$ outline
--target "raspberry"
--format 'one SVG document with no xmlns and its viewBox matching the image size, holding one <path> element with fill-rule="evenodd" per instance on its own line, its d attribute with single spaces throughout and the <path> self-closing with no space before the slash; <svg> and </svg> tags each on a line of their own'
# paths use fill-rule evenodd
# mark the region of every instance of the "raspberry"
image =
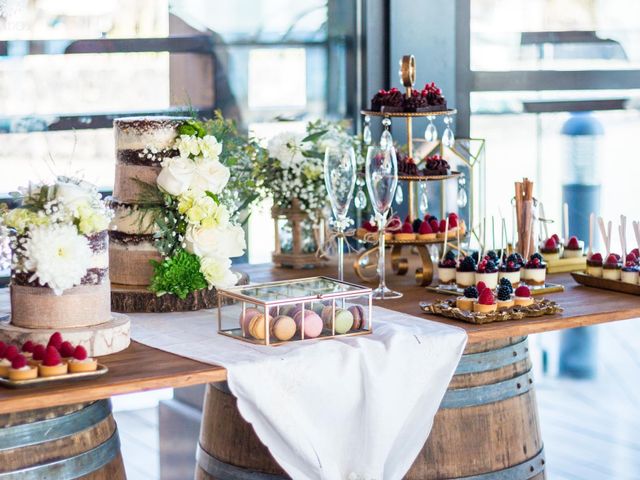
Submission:
<svg viewBox="0 0 640 480">
<path fill-rule="evenodd" d="M 439 232 L 439 224 L 437 220 L 432 218 L 429 222 L 430 225 L 434 233 L 435 232 Z"/>
<path fill-rule="evenodd" d="M 87 357 L 87 352 L 86 350 L 83 346 L 79 345 L 74 349 L 73 356 L 76 360 L 85 360 Z"/>
<path fill-rule="evenodd" d="M 413 227 L 411 223 L 409 222 L 405 222 L 402 227 L 402 233 L 413 233 Z"/>
<path fill-rule="evenodd" d="M 493 293 L 490 288 L 485 288 L 485 289 L 481 291 L 478 299 L 478 303 L 485 305 L 491 305 L 495 303 L 495 298 Z"/>
<path fill-rule="evenodd" d="M 22 351 L 25 352 L 33 353 L 33 350 L 35 345 L 34 344 L 31 340 L 29 340 L 25 342 L 22 347 Z"/>
<path fill-rule="evenodd" d="M 68 358 L 73 356 L 74 351 L 74 347 L 70 342 L 66 341 L 64 341 L 61 345 L 59 351 L 62 357 Z"/>
<path fill-rule="evenodd" d="M 556 245 L 560 243 L 560 239 L 558 235 L 556 234 L 554 234 L 550 237 L 553 238 L 555 240 L 556 244 Z"/>
<path fill-rule="evenodd" d="M 62 336 L 60 332 L 56 332 L 52 334 L 50 338 L 47 346 L 52 346 L 56 348 L 58 350 L 63 342 Z"/>
<path fill-rule="evenodd" d="M 431 227 L 427 221 L 423 221 L 420 226 L 419 230 L 419 234 L 429 234 L 433 233 L 433 231 Z"/>
<path fill-rule="evenodd" d="M 27 360 L 25 356 L 21 354 L 17 354 L 13 359 L 11 362 L 11 367 L 14 369 L 19 369 L 24 367 L 27 366 Z"/>
<path fill-rule="evenodd" d="M 442 219 L 440 222 L 439 227 L 439 231 L 441 232 L 445 232 L 447 228 L 447 223 L 445 219 Z"/>
<path fill-rule="evenodd" d="M 576 236 L 572 236 L 569 240 L 567 244 L 567 247 L 571 249 L 579 249 L 579 242 L 577 237 Z"/>
<path fill-rule="evenodd" d="M 617 265 L 618 263 L 619 258 L 614 254 L 611 254 L 607 257 L 606 262 L 608 264 L 613 265 Z"/>
<path fill-rule="evenodd" d="M 8 345 L 4 353 L 4 358 L 5 358 L 10 361 L 12 361 L 19 353 L 18 349 L 17 347 L 13 345 Z"/>
<path fill-rule="evenodd" d="M 531 296 L 529 288 L 527 286 L 521 285 L 515 291 L 515 295 L 518 297 L 528 298 Z"/>
<path fill-rule="evenodd" d="M 479 282 L 478 282 L 476 287 L 479 293 L 482 293 L 487 287 L 485 283 L 486 282 L 481 281 Z"/>
<path fill-rule="evenodd" d="M 595 253 L 591 256 L 590 260 L 596 262 L 602 262 L 603 260 L 603 258 L 601 254 L 599 253 Z"/>
<path fill-rule="evenodd" d="M 43 359 L 42 364 L 46 366 L 55 366 L 61 364 L 61 357 L 59 351 L 53 346 L 48 346 L 44 355 Z"/>
<path fill-rule="evenodd" d="M 38 344 L 34 346 L 33 353 L 33 359 L 36 360 L 41 361 L 45 358 L 44 357 L 46 350 L 45 346 L 41 344 Z"/>
<path fill-rule="evenodd" d="M 544 248 L 547 250 L 554 250 L 557 248 L 557 244 L 556 240 L 553 236 L 546 240 Z"/>
</svg>

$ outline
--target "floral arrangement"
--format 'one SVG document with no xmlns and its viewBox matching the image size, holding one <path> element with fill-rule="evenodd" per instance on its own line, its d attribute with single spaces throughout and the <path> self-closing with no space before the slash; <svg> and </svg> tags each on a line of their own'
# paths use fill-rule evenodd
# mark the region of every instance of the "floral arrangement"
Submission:
<svg viewBox="0 0 640 480">
<path fill-rule="evenodd" d="M 24 275 L 29 283 L 34 282 L 52 289 L 56 295 L 60 295 L 67 289 L 79 285 L 91 267 L 92 253 L 90 244 L 92 237 L 106 230 L 112 217 L 112 213 L 102 199 L 95 186 L 77 179 L 59 177 L 55 184 L 32 185 L 12 194 L 21 205 L 17 208 L 9 210 L 5 206 L 0 213 L 0 221 L 5 232 L 9 238 L 9 244 L 12 252 L 11 267 L 13 276 Z"/>
<path fill-rule="evenodd" d="M 297 199 L 301 208 L 314 220 L 320 210 L 325 209 L 327 197 L 323 173 L 324 151 L 331 146 L 347 145 L 356 146 L 356 140 L 347 132 L 344 124 L 320 120 L 308 123 L 305 134 L 286 132 L 276 135 L 269 140 L 267 148 L 269 158 L 256 165 L 256 177 L 261 179 L 260 186 L 264 195 L 273 197 L 274 204 L 284 208 L 290 208 L 293 200 Z"/>
<path fill-rule="evenodd" d="M 224 193 L 231 176 L 230 169 L 220 161 L 224 145 L 207 131 L 207 123 L 196 120 L 186 120 L 179 128 L 174 147 L 179 152 L 179 156 L 165 159 L 157 179 L 156 193 L 160 195 L 164 208 L 156 211 L 155 222 L 160 229 L 155 235 L 155 243 L 164 260 L 154 263 L 155 270 L 150 289 L 158 294 L 172 293 L 183 299 L 193 291 L 209 287 L 225 288 L 235 285 L 238 277 L 231 270 L 231 258 L 243 255 L 246 245 L 242 227 L 232 221 L 230 208 L 234 198 Z"/>
</svg>

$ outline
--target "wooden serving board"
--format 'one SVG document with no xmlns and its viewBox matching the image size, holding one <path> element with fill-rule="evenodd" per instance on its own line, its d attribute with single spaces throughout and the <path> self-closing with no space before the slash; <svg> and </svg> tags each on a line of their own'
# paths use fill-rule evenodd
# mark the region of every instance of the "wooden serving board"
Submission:
<svg viewBox="0 0 640 480">
<path fill-rule="evenodd" d="M 109 370 L 105 365 L 98 363 L 97 370 L 90 372 L 69 373 L 62 375 L 47 377 L 38 377 L 33 379 L 14 381 L 7 378 L 0 378 L 0 385 L 9 388 L 22 388 L 40 386 L 46 386 L 62 382 L 92 379 L 106 374 Z"/>
<path fill-rule="evenodd" d="M 166 294 L 159 296 L 149 291 L 147 286 L 122 285 L 111 283 L 111 307 L 112 311 L 123 313 L 164 313 L 217 308 L 218 297 L 216 288 L 199 290 L 188 295 L 184 300 L 172 294 Z M 247 273 L 239 272 L 241 277 L 237 285 L 245 285 L 250 281 Z"/>
<path fill-rule="evenodd" d="M 582 272 L 586 271 L 586 261 L 587 257 L 585 256 L 573 258 L 563 258 L 556 260 L 546 261 L 547 265 L 547 272 L 550 273 Z"/>
<path fill-rule="evenodd" d="M 609 290 L 625 293 L 636 295 L 640 295 L 640 285 L 632 284 L 616 280 L 606 279 L 582 273 L 573 272 L 571 274 L 575 281 L 585 286 Z"/>
</svg>

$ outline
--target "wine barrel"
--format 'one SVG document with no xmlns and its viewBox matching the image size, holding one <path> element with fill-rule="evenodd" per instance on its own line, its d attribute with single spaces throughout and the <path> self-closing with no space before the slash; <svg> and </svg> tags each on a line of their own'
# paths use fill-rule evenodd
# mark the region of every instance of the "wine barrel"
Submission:
<svg viewBox="0 0 640 480">
<path fill-rule="evenodd" d="M 0 415 L 0 480 L 20 480 L 43 479 L 124 480 L 126 476 L 120 452 L 120 444 L 116 424 L 111 413 L 111 405 L 109 400 L 102 400 L 88 404 L 78 404 L 24 412 Z"/>
<path fill-rule="evenodd" d="M 465 479 L 470 480 L 539 480 L 545 478 L 545 465 L 526 336 L 468 345 L 436 415 L 430 436 L 405 478 L 411 480 Z M 207 385 L 197 460 L 196 479 L 237 480 L 272 480 L 288 478 L 255 434 L 251 426 L 239 414 L 235 400 L 224 383 Z"/>
</svg>

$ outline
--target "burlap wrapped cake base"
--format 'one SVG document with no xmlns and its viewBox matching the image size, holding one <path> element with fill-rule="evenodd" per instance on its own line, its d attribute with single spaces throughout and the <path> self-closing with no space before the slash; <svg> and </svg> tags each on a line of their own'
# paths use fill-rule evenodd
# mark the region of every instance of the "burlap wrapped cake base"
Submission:
<svg viewBox="0 0 640 480">
<path fill-rule="evenodd" d="M 18 327 L 38 329 L 43 328 L 67 328 L 86 327 L 100 324 L 110 320 L 110 286 L 107 280 L 98 285 L 80 285 L 66 290 L 60 295 L 56 295 L 50 288 L 19 285 L 11 285 L 10 289 L 12 316 L 12 323 Z"/>
<path fill-rule="evenodd" d="M 218 297 L 216 289 L 205 289 L 194 292 L 183 299 L 171 294 L 167 294 L 159 296 L 152 292 L 148 291 L 147 287 L 141 286 L 124 285 L 112 283 L 111 288 L 111 309 L 116 312 L 129 313 L 161 313 L 185 311 L 193 311 L 203 309 L 217 308 Z M 236 272 L 241 275 L 237 285 L 246 285 L 249 281 L 248 275 L 243 272 Z"/>
<path fill-rule="evenodd" d="M 149 285 L 154 272 L 154 269 L 150 262 L 151 260 L 162 261 L 162 257 L 152 245 L 149 249 L 127 249 L 127 247 L 111 243 L 109 249 L 109 261 L 110 279 L 113 284 L 145 287 Z"/>
<path fill-rule="evenodd" d="M 126 349 L 130 343 L 130 320 L 126 315 L 118 314 L 111 314 L 108 321 L 92 327 L 32 329 L 18 327 L 12 324 L 10 315 L 5 315 L 0 322 L 0 341 L 20 345 L 28 340 L 46 345 L 52 333 L 59 330 L 65 340 L 69 341 L 74 345 L 83 345 L 87 350 L 89 356 L 99 356 L 111 354 Z"/>
</svg>

